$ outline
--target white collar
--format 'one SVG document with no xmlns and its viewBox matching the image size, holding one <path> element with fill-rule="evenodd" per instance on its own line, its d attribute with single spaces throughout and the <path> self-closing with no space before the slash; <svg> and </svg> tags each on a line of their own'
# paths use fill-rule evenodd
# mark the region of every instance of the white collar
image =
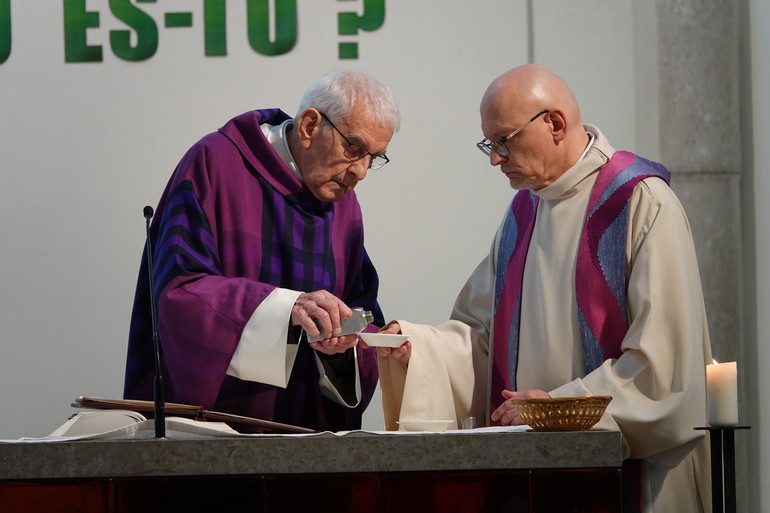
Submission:
<svg viewBox="0 0 770 513">
<path fill-rule="evenodd" d="M 589 141 L 586 147 L 581 155 L 576 162 L 576 163 L 581 161 L 587 154 L 592 147 L 596 138 L 596 137 L 592 132 L 587 130 L 586 133 L 587 133 L 589 137 Z"/>
<path fill-rule="evenodd" d="M 276 152 L 284 163 L 302 183 L 303 181 L 302 176 L 298 167 L 291 153 L 288 143 L 287 130 L 294 125 L 294 119 L 288 119 L 279 125 L 262 124 L 260 127 L 268 142 Z"/>
</svg>

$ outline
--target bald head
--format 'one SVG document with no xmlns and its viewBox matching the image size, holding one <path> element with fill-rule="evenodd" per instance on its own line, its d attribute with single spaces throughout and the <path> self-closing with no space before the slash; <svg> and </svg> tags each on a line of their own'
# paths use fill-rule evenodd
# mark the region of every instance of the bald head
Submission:
<svg viewBox="0 0 770 513">
<path fill-rule="evenodd" d="M 582 124 L 579 106 L 573 93 L 565 81 L 543 66 L 536 64 L 527 64 L 512 69 L 495 79 L 486 90 L 480 103 L 481 127 L 485 137 L 494 140 L 503 139 L 538 113 L 545 110 L 549 111 L 506 144 L 511 151 L 511 156 L 501 156 L 493 152 L 490 157 L 492 165 L 500 165 L 502 170 L 511 178 L 512 185 L 517 188 L 539 189 L 553 182 L 575 163 L 585 148 L 588 139 Z M 533 173 L 537 175 L 537 180 L 517 183 L 505 167 L 508 160 L 519 162 L 532 161 Z M 508 168 L 515 167 L 511 163 Z"/>
<path fill-rule="evenodd" d="M 527 64 L 511 69 L 493 81 L 486 91 L 481 102 L 482 117 L 485 109 L 491 108 L 516 111 L 535 112 L 543 109 L 556 110 L 562 110 L 575 124 L 581 124 L 579 107 L 573 93 L 565 81 L 543 66 L 536 64 Z"/>
</svg>

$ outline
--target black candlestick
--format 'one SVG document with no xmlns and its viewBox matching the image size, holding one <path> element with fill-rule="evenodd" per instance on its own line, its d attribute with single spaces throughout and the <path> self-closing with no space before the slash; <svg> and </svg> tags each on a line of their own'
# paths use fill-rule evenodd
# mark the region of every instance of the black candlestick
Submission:
<svg viewBox="0 0 770 513">
<path fill-rule="evenodd" d="M 735 457 L 734 431 L 738 429 L 750 429 L 750 426 L 734 426 L 716 427 L 710 426 L 708 427 L 696 427 L 695 430 L 708 430 L 710 438 L 712 494 L 712 513 L 736 513 Z"/>
</svg>

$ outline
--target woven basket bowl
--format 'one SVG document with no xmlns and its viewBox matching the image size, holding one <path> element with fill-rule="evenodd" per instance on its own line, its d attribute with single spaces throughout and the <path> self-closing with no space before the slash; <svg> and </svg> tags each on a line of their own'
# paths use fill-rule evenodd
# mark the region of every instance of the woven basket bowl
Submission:
<svg viewBox="0 0 770 513">
<path fill-rule="evenodd" d="M 517 410 L 525 422 L 535 431 L 580 431 L 589 429 L 598 422 L 612 398 L 611 396 L 590 396 L 588 397 L 538 398 L 520 399 L 510 399 L 509 401 Z"/>
</svg>

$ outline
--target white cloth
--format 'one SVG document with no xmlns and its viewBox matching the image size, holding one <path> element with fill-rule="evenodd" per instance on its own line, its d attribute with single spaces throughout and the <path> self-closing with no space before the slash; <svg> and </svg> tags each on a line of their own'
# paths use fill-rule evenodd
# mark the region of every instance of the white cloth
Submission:
<svg viewBox="0 0 770 513">
<path fill-rule="evenodd" d="M 687 512 L 710 511 L 710 483 L 708 449 L 703 432 L 693 428 L 706 425 L 705 365 L 711 361 L 709 338 L 696 257 L 687 217 L 672 190 L 658 177 L 641 181 L 631 197 L 626 256 L 626 280 L 630 326 L 622 344 L 623 356 L 605 361 L 599 368 L 586 375 L 577 315 L 575 284 L 575 263 L 584 214 L 598 170 L 615 151 L 597 128 L 585 126 L 597 138 L 585 156 L 550 186 L 535 192 L 541 199 L 525 266 L 523 285 L 517 382 L 519 390 L 544 389 L 554 397 L 597 395 L 614 396 L 598 427 L 621 430 L 624 456 L 644 460 L 646 512 Z M 476 268 L 457 299 L 450 321 L 434 328 L 400 321 L 402 332 L 409 335 L 413 347 L 408 369 L 388 359 L 380 360 L 381 382 L 387 429 L 392 429 L 399 416 L 445 418 L 453 409 L 457 418 L 471 414 L 489 420 L 488 392 L 494 285 L 498 237 L 486 259 Z"/>
</svg>

